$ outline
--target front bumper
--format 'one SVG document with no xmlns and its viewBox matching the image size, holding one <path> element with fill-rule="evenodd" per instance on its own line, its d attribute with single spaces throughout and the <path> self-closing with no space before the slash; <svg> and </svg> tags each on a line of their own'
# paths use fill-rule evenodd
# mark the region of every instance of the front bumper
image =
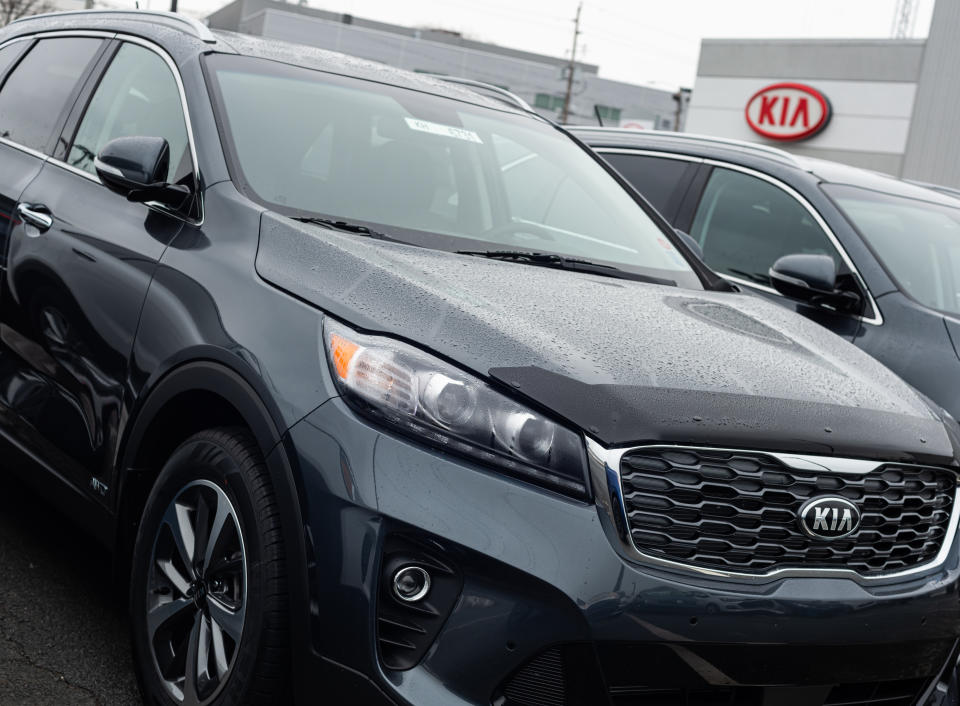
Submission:
<svg viewBox="0 0 960 706">
<path fill-rule="evenodd" d="M 355 416 L 341 400 L 331 400 L 291 430 L 287 441 L 298 466 L 309 553 L 311 652 L 327 666 L 333 664 L 394 703 L 458 705 L 531 705 L 715 703 L 784 704 L 909 704 L 935 696 L 935 683 L 956 661 L 956 644 L 960 629 L 960 566 L 956 543 L 940 567 L 893 583 L 863 585 L 849 578 L 790 577 L 755 583 L 714 578 L 631 562 L 620 556 L 596 506 L 551 494 L 381 431 Z M 459 592 L 420 661 L 410 669 L 392 670 L 382 665 L 378 626 L 383 551 L 396 542 L 412 541 L 456 570 Z M 348 690 L 337 703 L 373 703 Z"/>
</svg>

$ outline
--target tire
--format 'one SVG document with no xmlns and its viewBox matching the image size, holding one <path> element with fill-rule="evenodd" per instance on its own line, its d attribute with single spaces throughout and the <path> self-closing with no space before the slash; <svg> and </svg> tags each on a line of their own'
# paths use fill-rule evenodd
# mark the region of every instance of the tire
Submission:
<svg viewBox="0 0 960 706">
<path fill-rule="evenodd" d="M 145 703 L 155 706 L 196 706 L 246 704 L 276 704 L 289 700 L 289 641 L 285 559 L 278 511 L 269 475 L 256 444 L 245 430 L 228 428 L 197 433 L 178 448 L 165 464 L 147 500 L 134 547 L 129 597 L 134 663 Z"/>
</svg>

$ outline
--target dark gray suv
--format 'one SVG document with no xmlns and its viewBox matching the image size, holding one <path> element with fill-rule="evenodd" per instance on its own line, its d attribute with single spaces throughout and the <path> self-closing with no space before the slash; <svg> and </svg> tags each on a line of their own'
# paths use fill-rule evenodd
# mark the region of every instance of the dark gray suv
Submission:
<svg viewBox="0 0 960 706">
<path fill-rule="evenodd" d="M 219 33 L 173 14 L 89 12 L 28 19 L 0 31 L 0 468 L 22 474 L 114 551 L 128 590 L 134 660 L 146 701 L 160 705 L 300 703 L 537 706 L 661 704 L 945 704 L 955 675 L 960 608 L 957 534 L 958 425 L 870 357 L 812 322 L 763 299 L 743 295 L 698 262 L 668 224 L 595 155 L 507 94 L 464 87 L 311 49 Z"/>
</svg>

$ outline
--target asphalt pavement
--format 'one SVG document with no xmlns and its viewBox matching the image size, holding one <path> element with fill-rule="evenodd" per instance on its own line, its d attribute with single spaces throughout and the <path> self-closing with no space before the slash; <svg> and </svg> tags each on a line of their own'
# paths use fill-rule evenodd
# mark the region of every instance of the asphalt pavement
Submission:
<svg viewBox="0 0 960 706">
<path fill-rule="evenodd" d="M 0 489 L 0 706 L 32 705 L 109 706 L 140 703 L 132 665 L 124 600 L 111 581 L 111 555 L 19 481 L 0 475 L 2 482 Z"/>
</svg>

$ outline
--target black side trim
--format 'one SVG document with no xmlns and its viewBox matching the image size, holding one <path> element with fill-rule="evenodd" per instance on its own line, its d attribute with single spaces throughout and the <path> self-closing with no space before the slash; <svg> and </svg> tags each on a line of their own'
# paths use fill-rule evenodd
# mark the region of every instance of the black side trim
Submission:
<svg viewBox="0 0 960 706">
<path fill-rule="evenodd" d="M 377 613 L 377 637 L 380 659 L 385 668 L 397 671 L 407 670 L 416 666 L 436 639 L 462 591 L 463 579 L 456 567 L 443 557 L 441 548 L 433 544 L 398 535 L 387 536 L 383 552 Z M 406 603 L 395 596 L 392 589 L 393 576 L 399 569 L 415 565 L 426 570 L 430 577 L 431 583 L 429 592 L 422 600 Z"/>
</svg>

